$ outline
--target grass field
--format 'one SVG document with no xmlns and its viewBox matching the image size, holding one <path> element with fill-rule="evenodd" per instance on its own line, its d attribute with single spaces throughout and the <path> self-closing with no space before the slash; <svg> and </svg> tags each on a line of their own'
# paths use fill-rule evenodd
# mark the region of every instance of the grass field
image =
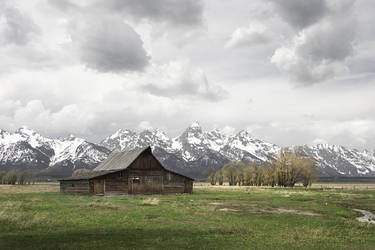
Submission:
<svg viewBox="0 0 375 250">
<path fill-rule="evenodd" d="M 357 222 L 355 218 L 361 216 L 352 208 L 363 209 L 375 213 L 375 186 L 368 185 L 361 188 L 350 188 L 321 189 L 318 184 L 311 189 L 295 188 L 240 188 L 197 186 L 192 195 L 124 196 L 101 197 L 60 194 L 57 184 L 40 184 L 27 186 L 12 186 L 0 185 L 0 249 L 133 249 L 137 248 L 144 249 L 375 249 L 375 224 Z"/>
</svg>

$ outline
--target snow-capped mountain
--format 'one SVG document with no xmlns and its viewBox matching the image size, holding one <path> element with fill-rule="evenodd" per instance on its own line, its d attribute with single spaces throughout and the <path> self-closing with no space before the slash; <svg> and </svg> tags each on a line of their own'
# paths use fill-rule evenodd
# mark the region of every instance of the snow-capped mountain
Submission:
<svg viewBox="0 0 375 250">
<path fill-rule="evenodd" d="M 147 145 L 151 145 L 156 156 L 168 167 L 196 177 L 201 177 L 206 175 L 210 169 L 218 169 L 226 163 L 230 161 L 253 161 L 262 162 L 271 159 L 278 153 L 281 148 L 276 145 L 254 137 L 246 130 L 241 131 L 234 135 L 230 136 L 226 136 L 218 130 L 204 131 L 198 122 L 194 122 L 179 136 L 175 138 L 169 138 L 159 130 L 148 130 L 138 133 L 134 131 L 124 130 L 120 130 L 106 139 L 100 144 L 113 150 L 129 150 L 136 147 L 141 147 Z M 320 175 L 327 176 L 334 176 L 338 175 L 351 176 L 371 176 L 375 175 L 375 152 L 367 151 L 360 151 L 339 146 L 329 145 L 318 145 L 314 146 L 304 146 L 300 147 L 305 155 L 315 159 L 318 163 Z"/>
<path fill-rule="evenodd" d="M 93 168 L 107 157 L 110 152 L 107 148 L 91 143 L 81 138 L 74 137 L 53 139 L 45 137 L 33 130 L 23 127 L 11 133 L 0 129 L 0 169 L 15 169 L 32 170 L 37 173 L 52 176 L 59 176 L 70 175 L 74 169 L 83 168 Z"/>
<path fill-rule="evenodd" d="M 236 134 L 228 136 L 218 130 L 204 131 L 198 122 L 194 122 L 178 136 L 170 139 L 161 129 L 151 129 L 140 131 L 136 131 L 128 129 L 121 129 L 105 139 L 99 144 L 90 143 L 84 139 L 71 136 L 67 138 L 61 138 L 53 139 L 45 137 L 30 129 L 23 127 L 12 133 L 0 129 L 0 170 L 16 168 L 32 170 L 42 175 L 53 176 L 57 177 L 70 175 L 75 169 L 82 168 L 93 169 L 96 165 L 107 157 L 111 151 L 124 151 L 151 145 L 154 153 L 166 167 L 196 178 L 204 178 L 210 171 L 219 169 L 226 163 L 230 161 L 242 161 L 246 162 L 253 161 L 262 162 L 273 158 L 281 148 L 276 145 L 254 137 L 246 130 L 241 131 Z M 375 176 L 375 151 L 350 149 L 342 146 L 320 144 L 313 146 L 306 145 L 298 147 L 299 152 L 317 160 L 320 176 Z"/>
<path fill-rule="evenodd" d="M 306 155 L 313 158 L 317 161 L 320 172 L 322 175 L 331 176 L 339 175 L 348 176 L 361 176 L 370 175 L 375 176 L 375 151 L 371 152 L 367 150 L 360 151 L 356 149 L 350 149 L 342 146 L 334 145 L 323 144 L 319 144 L 314 146 L 307 146 L 305 145 L 297 148 L 300 150 Z"/>
</svg>

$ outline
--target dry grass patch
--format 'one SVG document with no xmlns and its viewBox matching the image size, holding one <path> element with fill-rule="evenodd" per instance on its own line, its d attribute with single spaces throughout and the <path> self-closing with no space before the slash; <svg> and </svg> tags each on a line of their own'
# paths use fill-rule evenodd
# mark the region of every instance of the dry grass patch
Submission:
<svg viewBox="0 0 375 250">
<path fill-rule="evenodd" d="M 59 184 L 57 183 L 41 183 L 41 184 L 21 185 L 0 185 L 0 195 L 9 194 L 32 193 L 38 193 L 55 192 L 59 192 Z"/>
<path fill-rule="evenodd" d="M 159 204 L 160 203 L 160 199 L 156 198 L 147 198 L 143 200 L 142 200 L 141 204 L 144 205 L 149 205 L 154 206 Z"/>
<path fill-rule="evenodd" d="M 310 211 L 304 211 L 292 209 L 288 209 L 280 208 L 276 210 L 277 212 L 282 213 L 289 213 L 302 215 L 313 216 L 322 216 L 322 214 L 315 213 Z"/>
</svg>

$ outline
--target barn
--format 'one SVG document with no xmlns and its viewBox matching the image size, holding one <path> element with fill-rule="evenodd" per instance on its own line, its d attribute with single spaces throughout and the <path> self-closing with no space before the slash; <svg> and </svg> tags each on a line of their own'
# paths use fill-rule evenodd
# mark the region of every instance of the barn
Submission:
<svg viewBox="0 0 375 250">
<path fill-rule="evenodd" d="M 83 175 L 66 178 L 60 180 L 60 192 L 65 193 L 101 195 L 118 194 L 164 194 L 187 193 L 192 193 L 193 187 L 193 179 L 165 168 L 152 153 L 150 146 L 145 148 L 137 149 L 126 152 L 113 152 L 106 160 L 101 163 L 91 172 Z"/>
</svg>

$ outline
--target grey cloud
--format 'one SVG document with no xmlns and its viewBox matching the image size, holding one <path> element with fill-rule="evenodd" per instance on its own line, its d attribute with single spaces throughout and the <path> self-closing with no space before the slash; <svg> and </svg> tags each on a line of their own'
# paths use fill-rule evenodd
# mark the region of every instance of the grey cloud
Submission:
<svg viewBox="0 0 375 250">
<path fill-rule="evenodd" d="M 224 99 L 228 96 L 228 92 L 220 86 L 213 86 L 209 85 L 207 81 L 201 83 L 197 83 L 192 80 L 183 80 L 185 81 L 177 82 L 175 85 L 166 87 L 159 86 L 156 84 L 152 83 L 144 85 L 143 84 L 141 88 L 145 91 L 150 93 L 154 95 L 167 97 L 186 96 L 194 98 L 204 99 L 211 102 L 216 102 L 220 101 Z"/>
<path fill-rule="evenodd" d="M 182 96 L 194 99 L 201 99 L 213 102 L 218 102 L 228 97 L 228 92 L 220 86 L 210 84 L 208 81 L 206 76 L 203 71 L 192 67 L 188 62 L 171 62 L 170 64 L 161 66 L 161 69 L 157 68 L 139 87 L 144 91 L 157 96 L 169 97 L 173 98 Z"/>
<path fill-rule="evenodd" d="M 330 13 L 323 19 L 299 31 L 289 43 L 277 49 L 271 59 L 271 62 L 277 66 L 281 71 L 289 75 L 295 81 L 299 84 L 310 84 L 323 81 L 349 71 L 345 60 L 353 54 L 353 48 L 356 37 L 356 20 L 353 11 L 353 5 L 342 2 L 342 5 L 332 6 L 338 9 L 330 9 Z"/>
<path fill-rule="evenodd" d="M 167 22 L 173 25 L 182 25 L 187 26 L 198 25 L 202 23 L 202 19 L 203 5 L 201 0 L 161 0 L 157 1 L 153 0 L 110 0 L 106 1 L 98 1 L 98 6 L 102 8 L 106 8 L 112 11 L 120 11 L 127 15 L 137 19 L 149 19 L 153 21 L 163 22 Z"/>
<path fill-rule="evenodd" d="M 303 28 L 308 26 L 316 22 L 321 18 L 328 12 L 328 8 L 325 0 L 286 0 L 288 1 L 282 0 L 269 0 L 275 4 L 282 18 L 294 28 Z"/>
<path fill-rule="evenodd" d="M 56 8 L 61 10 L 62 11 L 66 12 L 77 11 L 81 8 L 80 7 L 74 4 L 68 0 L 48 0 L 49 3 Z"/>
<path fill-rule="evenodd" d="M 31 18 L 27 16 L 22 13 L 17 9 L 12 7 L 0 7 L 0 19 L 3 18 L 4 22 L 2 29 L 0 27 L 0 43 L 5 44 L 25 45 L 31 40 L 34 35 L 38 34 L 38 29 L 36 25 Z"/>
<path fill-rule="evenodd" d="M 112 15 L 113 16 L 105 15 L 98 16 L 92 15 L 85 15 L 75 20 L 72 24 L 70 30 L 72 40 L 83 63 L 89 67 L 104 72 L 114 72 L 137 71 L 143 70 L 148 64 L 150 58 L 143 47 L 143 42 L 138 34 L 118 16 Z"/>
</svg>

